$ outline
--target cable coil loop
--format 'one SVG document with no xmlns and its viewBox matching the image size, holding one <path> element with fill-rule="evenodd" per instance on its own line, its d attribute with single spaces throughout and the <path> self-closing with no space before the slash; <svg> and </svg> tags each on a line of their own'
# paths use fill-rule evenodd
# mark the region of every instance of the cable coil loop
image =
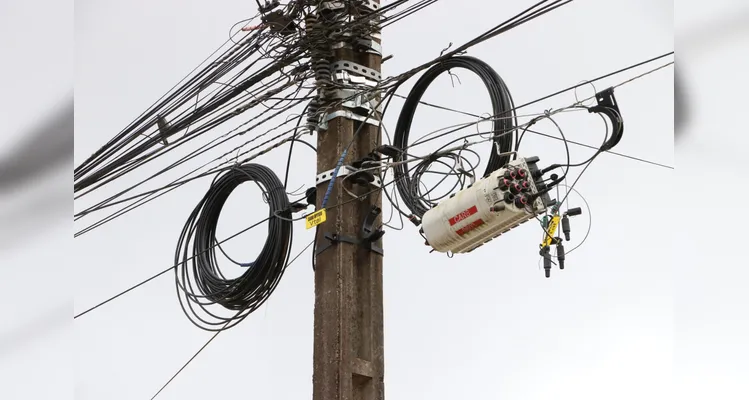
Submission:
<svg viewBox="0 0 749 400">
<path fill-rule="evenodd" d="M 509 90 L 504 82 L 494 70 L 486 63 L 476 58 L 468 56 L 455 56 L 435 64 L 424 73 L 415 84 L 406 99 L 398 119 L 394 135 L 393 145 L 403 150 L 394 160 L 398 164 L 394 167 L 396 184 L 400 195 L 406 205 L 414 215 L 421 217 L 429 210 L 425 202 L 418 198 L 414 189 L 418 184 L 409 173 L 409 169 L 405 163 L 398 163 L 406 160 L 406 155 L 409 145 L 409 135 L 416 109 L 423 95 L 431 83 L 441 74 L 455 68 L 461 68 L 466 69 L 478 75 L 488 89 L 493 109 L 493 142 L 499 149 L 499 153 L 492 148 L 484 176 L 500 168 L 510 161 L 510 154 L 513 150 L 513 133 L 517 124 L 513 101 Z"/>
<path fill-rule="evenodd" d="M 292 228 L 290 203 L 283 185 L 275 173 L 268 167 L 256 164 L 245 164 L 236 166 L 217 178 L 190 215 L 181 233 L 175 255 L 175 274 L 178 297 L 183 311 L 192 323 L 204 330 L 213 331 L 227 329 L 235 325 L 263 304 L 270 296 L 283 275 L 292 245 Z M 269 205 L 268 234 L 265 244 L 254 262 L 244 264 L 233 262 L 247 269 L 238 278 L 227 279 L 222 273 L 216 257 L 216 247 L 223 253 L 216 237 L 217 224 L 223 207 L 230 194 L 241 184 L 250 181 L 259 185 L 264 194 L 264 201 Z M 228 310 L 237 311 L 235 315 L 228 317 L 218 315 L 207 307 L 218 305 Z M 277 214 L 284 218 L 274 218 Z"/>
</svg>

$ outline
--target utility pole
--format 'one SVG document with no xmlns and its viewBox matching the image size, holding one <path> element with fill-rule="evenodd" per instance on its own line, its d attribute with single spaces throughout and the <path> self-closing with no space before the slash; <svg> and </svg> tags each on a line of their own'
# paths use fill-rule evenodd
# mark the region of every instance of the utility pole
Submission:
<svg viewBox="0 0 749 400">
<path fill-rule="evenodd" d="M 380 145 L 379 129 L 376 122 L 382 118 L 380 113 L 362 113 L 362 106 L 356 107 L 349 104 L 330 109 L 322 109 L 322 121 L 327 119 L 327 129 L 318 130 L 317 174 L 318 172 L 316 204 L 319 211 L 330 181 L 330 172 L 334 170 L 344 150 L 351 145 L 327 200 L 325 222 L 317 226 L 315 282 L 313 383 L 313 400 L 380 400 L 384 399 L 383 287 L 381 238 L 367 243 L 362 225 L 368 215 L 376 217 L 375 228 L 380 225 L 381 196 L 377 191 L 360 201 L 353 198 L 342 189 L 343 184 L 352 192 L 363 194 L 377 188 L 353 187 L 350 179 L 344 182 L 346 167 L 370 153 Z M 358 38 L 355 30 L 342 40 L 330 40 L 330 79 L 346 87 L 353 83 L 379 81 L 382 58 L 379 31 L 379 16 L 372 25 L 376 27 L 375 34 Z M 379 0 L 348 1 L 319 3 L 319 7 L 337 7 L 339 21 L 360 20 L 364 15 L 379 10 Z M 353 91 L 337 84 L 325 91 L 324 102 L 340 101 Z M 318 27 L 329 34 L 321 13 Z M 371 106 L 375 106 L 380 99 L 375 99 Z"/>
</svg>

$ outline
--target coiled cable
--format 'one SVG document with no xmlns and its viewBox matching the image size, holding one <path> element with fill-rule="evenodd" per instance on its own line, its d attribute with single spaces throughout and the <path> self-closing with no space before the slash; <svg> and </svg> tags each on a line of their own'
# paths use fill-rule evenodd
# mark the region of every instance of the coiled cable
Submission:
<svg viewBox="0 0 749 400">
<path fill-rule="evenodd" d="M 233 167 L 215 180 L 203 198 L 190 215 L 180 235 L 175 255 L 175 274 L 178 297 L 183 311 L 193 324 L 204 330 L 213 331 L 227 329 L 235 325 L 263 304 L 270 296 L 283 275 L 292 245 L 292 227 L 290 205 L 285 188 L 276 174 L 268 167 L 256 164 L 246 164 Z M 264 245 L 255 261 L 243 264 L 227 258 L 246 269 L 238 278 L 226 278 L 219 267 L 215 249 L 223 250 L 217 243 L 216 235 L 217 223 L 223 207 L 231 193 L 241 184 L 250 181 L 256 183 L 261 189 L 269 206 L 269 217 L 259 223 L 268 221 L 268 235 Z M 218 315 L 214 310 L 216 305 L 235 312 L 228 316 Z M 275 214 L 284 218 L 274 218 Z"/>
<path fill-rule="evenodd" d="M 392 144 L 403 151 L 393 160 L 397 163 L 394 169 L 397 188 L 400 195 L 406 205 L 415 216 L 422 217 L 429 209 L 426 202 L 420 200 L 417 192 L 413 190 L 419 184 L 413 182 L 405 163 L 398 162 L 405 161 L 411 127 L 417 106 L 428 87 L 439 75 L 454 68 L 461 68 L 466 69 L 478 75 L 485 85 L 489 93 L 493 109 L 493 145 L 484 176 L 500 168 L 510 161 L 510 154 L 513 148 L 513 132 L 517 124 L 512 97 L 506 85 L 496 72 L 486 63 L 476 58 L 467 56 L 455 56 L 438 63 L 427 70 L 416 82 L 406 99 L 398 119 Z M 494 145 L 500 150 L 495 152 Z"/>
</svg>

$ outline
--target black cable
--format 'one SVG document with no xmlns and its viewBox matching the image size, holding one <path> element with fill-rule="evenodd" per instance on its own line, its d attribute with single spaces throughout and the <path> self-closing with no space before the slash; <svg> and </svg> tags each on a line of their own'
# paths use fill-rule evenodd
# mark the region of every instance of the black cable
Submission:
<svg viewBox="0 0 749 400">
<path fill-rule="evenodd" d="M 193 252 L 193 255 L 185 259 L 180 260 L 172 266 L 121 292 L 75 316 L 74 319 L 82 316 L 95 309 L 100 307 L 121 296 L 177 267 L 178 263 L 183 263 L 191 260 L 203 254 L 204 253 Z M 382 184 L 382 188 L 377 188 L 350 199 L 326 207 L 327 211 L 350 203 L 359 200 L 376 193 L 382 193 L 386 187 L 396 183 L 396 179 Z M 236 237 L 265 222 L 271 219 L 283 219 L 278 217 L 274 218 L 274 214 L 248 227 L 243 229 L 220 241 L 216 241 L 213 246 L 202 249 L 205 252 Z M 287 219 L 288 222 L 293 222 L 293 220 Z"/>
<path fill-rule="evenodd" d="M 179 178 L 166 185 L 156 189 L 150 190 L 128 198 L 107 204 L 93 207 L 86 211 L 76 214 L 76 220 L 84 216 L 89 212 L 105 208 L 116 205 L 120 203 L 140 198 L 139 200 L 126 206 L 104 218 L 75 233 L 73 237 L 78 237 L 120 217 L 131 211 L 148 203 L 192 181 L 231 169 L 231 166 L 227 167 L 216 166 L 209 171 L 188 178 L 184 178 L 211 163 L 210 162 L 196 168 Z M 280 146 L 284 141 L 275 143 L 270 149 L 267 148 L 241 161 L 240 163 L 245 163 Z M 282 134 L 250 149 L 243 153 L 242 155 L 255 150 L 285 134 Z"/>
<path fill-rule="evenodd" d="M 493 124 L 494 142 L 498 147 L 501 153 L 508 153 L 512 151 L 513 145 L 512 135 L 504 135 L 505 132 L 513 132 L 516 124 L 512 97 L 506 85 L 496 72 L 486 63 L 473 57 L 463 56 L 458 56 L 446 59 L 436 64 L 424 73 L 414 85 L 403 106 L 394 132 L 393 145 L 402 150 L 406 151 L 409 146 L 408 140 L 412 122 L 421 98 L 431 83 L 441 74 L 455 68 L 461 68 L 469 70 L 479 76 L 489 92 L 495 118 Z M 404 164 L 399 164 L 394 168 L 398 191 L 405 205 L 415 216 L 422 217 L 428 209 L 412 189 L 414 184 Z M 484 177 L 506 164 L 510 159 L 509 155 L 499 156 L 492 146 Z M 401 152 L 393 161 L 405 161 L 405 156 Z"/>
<path fill-rule="evenodd" d="M 224 277 L 218 265 L 215 250 L 217 223 L 223 207 L 230 194 L 242 183 L 251 181 L 261 186 L 267 196 L 270 216 L 279 213 L 283 216 L 290 217 L 290 203 L 283 185 L 271 168 L 256 164 L 245 164 L 233 168 L 219 177 L 190 215 L 181 233 L 175 255 L 175 274 L 178 297 L 183 311 L 193 324 L 202 329 L 210 331 L 227 329 L 235 325 L 263 304 L 270 296 L 282 277 L 292 244 L 292 223 L 281 218 L 270 218 L 268 222 L 268 235 L 264 246 L 255 261 L 244 265 L 248 268 L 239 278 L 229 279 Z M 225 309 L 239 312 L 231 317 L 220 316 L 208 308 L 217 304 Z"/>
<path fill-rule="evenodd" d="M 172 270 L 178 265 L 176 263 L 168 268 L 140 282 L 117 294 L 74 316 L 74 319 L 82 316 L 108 303 L 133 290 Z M 248 227 L 243 229 L 228 237 L 220 241 L 216 242 L 217 246 L 246 232 L 270 219 L 270 216 Z M 199 254 L 195 254 L 191 257 L 197 257 Z"/>
<path fill-rule="evenodd" d="M 286 170 L 283 186 L 287 188 L 293 150 L 297 135 L 298 130 L 301 123 L 310 106 L 309 102 L 305 107 L 300 114 L 298 118 L 297 123 L 292 135 L 293 139 L 291 141 L 287 159 Z"/>
<path fill-rule="evenodd" d="M 142 123 L 153 114 L 154 109 L 163 107 L 169 99 L 171 99 L 179 93 L 182 92 L 187 85 L 179 86 L 202 65 L 212 57 L 232 39 L 230 38 L 215 50 L 183 78 L 156 101 L 151 106 L 104 146 L 93 154 L 79 166 L 75 168 L 76 177 L 83 170 L 87 168 L 96 161 L 101 159 L 104 152 L 108 150 L 118 139 L 123 137 L 132 129 L 136 126 Z M 181 87 L 175 93 L 169 94 L 178 87 Z M 225 56 L 231 49 L 224 51 Z M 202 72 L 197 75 L 198 77 L 204 73 Z M 196 80 L 194 76 L 190 81 Z M 168 96 L 170 97 L 166 100 L 164 98 Z M 205 67 L 204 71 L 209 67 Z"/>
<path fill-rule="evenodd" d="M 215 339 L 222 331 L 226 330 L 228 325 L 232 321 L 228 321 L 222 329 L 218 329 L 200 349 L 196 353 L 184 364 L 180 368 L 154 395 L 151 400 L 155 399 L 187 366 Z M 292 259 L 287 263 L 286 267 L 290 266 L 297 259 L 311 246 L 313 241 L 306 246 Z M 238 315 L 245 310 L 239 310 L 236 315 Z"/>
<path fill-rule="evenodd" d="M 674 169 L 674 167 L 667 165 L 629 155 L 612 151 L 613 150 L 605 150 L 606 153 L 625 158 L 668 169 Z M 484 117 L 472 113 L 422 101 L 420 101 L 420 104 L 439 109 L 465 115 L 476 118 L 483 119 Z M 528 132 L 547 138 L 553 139 L 559 141 L 563 141 L 564 139 L 537 131 L 529 129 L 529 123 L 523 130 L 523 132 Z M 567 139 L 567 142 L 570 144 L 595 150 L 599 150 L 601 148 L 595 146 Z M 393 96 L 405 99 L 405 96 L 394 94 Z M 518 140 L 516 147 L 516 152 L 519 145 L 519 141 Z M 522 132 L 519 136 L 522 137 Z"/>
<path fill-rule="evenodd" d="M 284 76 L 283 68 L 277 69 L 279 65 L 284 66 L 298 61 L 311 44 L 302 42 L 300 46 L 282 37 L 274 49 L 285 48 L 285 50 L 273 54 L 277 61 L 263 70 L 246 79 L 240 84 L 235 85 L 235 90 L 214 100 L 192 113 L 190 119 L 175 120 L 173 128 L 165 135 L 170 136 L 174 133 L 192 124 L 192 119 L 201 118 L 216 110 L 216 106 L 233 97 L 260 78 L 276 71 Z M 229 51 L 227 56 L 210 67 L 220 66 L 214 72 L 204 71 L 201 75 L 207 77 L 199 82 L 196 77 L 191 82 L 193 89 L 188 90 L 183 87 L 178 92 L 186 93 L 179 101 L 185 101 L 207 84 L 218 81 L 219 75 L 226 73 L 230 68 L 249 56 L 259 48 L 263 54 L 263 42 L 270 43 L 270 39 L 280 36 L 265 32 L 255 32 L 241 45 L 252 44 L 256 49 L 250 50 L 237 47 Z M 76 190 L 80 190 L 107 175 L 124 163 L 129 163 L 136 155 L 159 143 L 156 136 L 148 138 L 143 145 L 136 146 L 108 164 L 101 166 L 99 170 L 84 177 L 83 174 L 91 171 L 97 165 L 89 165 L 85 173 L 80 167 L 76 172 Z M 462 50 L 522 24 L 561 5 L 559 0 L 540 9 L 534 10 L 535 15 L 526 15 L 547 1 L 543 1 L 461 47 Z M 345 24 L 338 23 L 337 29 L 329 39 L 339 39 L 343 32 L 350 31 L 355 28 L 364 32 L 377 29 L 368 24 L 375 14 L 380 15 L 405 1 L 396 1 L 390 5 L 382 7 L 379 11 Z M 137 124 L 148 124 L 137 129 L 131 124 L 130 137 L 124 132 L 108 144 L 107 156 L 111 156 L 136 137 L 143 135 L 148 126 L 154 123 L 141 119 Z M 207 129 L 214 127 L 231 117 L 230 115 L 224 115 L 205 128 Z M 423 8 L 433 3 L 433 1 L 420 1 L 417 8 L 404 11 L 406 13 Z M 428 64 L 407 73 L 411 75 L 428 66 Z M 106 156 L 97 158 L 96 164 L 101 164 Z M 176 108 L 175 104 L 167 110 L 167 114 Z M 264 51 L 267 55 L 272 53 L 272 48 Z M 290 21 L 296 29 L 300 24 Z M 157 114 L 153 108 L 148 116 Z M 367 25 L 366 28 L 358 29 L 358 25 Z M 166 103 L 162 102 L 159 107 L 166 107 Z M 282 54 L 284 59 L 279 59 L 278 54 Z M 292 20 L 299 14 L 294 13 Z M 176 93 L 169 99 L 175 99 Z M 272 57 L 260 57 L 264 59 Z"/>
<path fill-rule="evenodd" d="M 258 119 L 271 110 L 266 110 L 235 128 L 203 145 L 189 154 L 179 159 L 160 171 L 116 194 L 92 207 L 98 207 L 111 201 L 133 189 L 164 173 L 169 171 L 177 166 L 197 157 L 235 138 L 237 138 L 277 116 L 290 109 L 294 105 L 290 105 L 286 108 L 276 112 L 266 117 L 260 121 L 241 131 L 239 129 Z M 188 139 L 183 138 L 177 142 L 173 143 L 168 147 L 165 148 L 170 151 L 196 138 L 196 135 L 191 135 Z M 150 160 L 146 159 L 144 162 L 98 184 L 93 187 L 92 190 L 108 182 L 120 177 L 126 173 Z M 251 139 L 247 143 L 255 141 L 281 126 L 285 125 L 289 121 L 286 121 L 267 131 Z M 78 195 L 75 198 L 76 200 L 83 195 Z M 166 152 L 156 155 L 163 156 Z M 243 145 L 233 148 L 235 150 Z M 206 131 L 201 128 L 201 133 Z M 296 100 L 297 103 L 302 100 Z"/>
<path fill-rule="evenodd" d="M 194 120 L 203 118 L 217 110 L 225 103 L 276 72 L 280 72 L 285 67 L 300 59 L 303 53 L 300 49 L 295 49 L 284 56 L 272 62 L 235 85 L 226 93 L 221 93 L 223 90 L 206 104 L 184 118 L 173 121 L 172 126 L 164 135 L 168 137 L 192 124 Z M 187 93 L 180 98 L 176 104 L 170 105 L 163 103 L 158 106 L 160 115 L 169 114 L 203 88 L 216 81 L 233 67 L 256 53 L 251 45 L 248 49 L 238 45 L 233 51 L 238 54 L 229 54 L 225 63 L 223 59 L 213 63 L 208 67 L 213 68 L 213 72 L 205 71 L 192 79 L 180 90 Z M 95 165 L 88 166 L 85 171 L 81 170 L 77 171 L 76 181 L 76 191 L 80 190 L 93 183 L 115 170 L 118 166 L 129 162 L 135 157 L 152 147 L 160 145 L 160 139 L 158 135 L 154 135 L 142 143 L 134 147 L 107 164 L 100 167 L 97 171 L 91 172 Z M 121 136 L 118 144 L 110 144 L 106 155 L 111 156 L 134 138 L 144 133 L 146 129 L 155 125 L 155 120 L 142 120 L 139 127 L 128 136 Z M 234 113 L 226 113 L 219 119 L 207 126 L 212 127 L 237 114 L 236 109 Z M 252 37 L 260 38 L 265 37 L 258 34 Z M 90 172 L 85 178 L 81 174 Z M 235 76 L 240 77 L 244 70 Z M 149 114 L 155 114 L 154 110 Z M 261 39 L 258 44 L 262 43 Z"/>
</svg>

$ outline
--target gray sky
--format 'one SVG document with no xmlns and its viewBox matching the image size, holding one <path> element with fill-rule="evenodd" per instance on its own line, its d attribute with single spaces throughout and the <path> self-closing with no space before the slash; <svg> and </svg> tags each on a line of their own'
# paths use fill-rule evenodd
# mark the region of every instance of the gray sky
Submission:
<svg viewBox="0 0 749 400">
<path fill-rule="evenodd" d="M 385 291 L 386 396 L 391 399 L 545 399 L 552 398 L 599 399 L 664 398 L 670 389 L 673 336 L 671 245 L 657 226 L 667 223 L 663 208 L 656 203 L 673 171 L 606 154 L 597 159 L 577 187 L 592 207 L 593 231 L 584 246 L 569 256 L 566 271 L 552 270 L 552 279 L 545 279 L 537 263 L 538 227 L 530 223 L 469 255 L 452 258 L 429 253 L 413 226 L 385 234 Z M 230 25 L 255 13 L 251 2 L 225 0 L 209 5 L 201 1 L 138 2 L 97 1 L 76 3 L 76 164 L 110 138 L 226 40 Z M 468 51 L 492 65 L 507 83 L 517 104 L 674 49 L 672 31 L 664 26 L 671 12 L 654 1 L 579 1 Z M 309 398 L 311 393 L 313 281 L 309 255 L 304 255 L 290 268 L 271 300 L 242 324 L 222 334 L 159 396 L 163 399 L 245 396 L 270 399 Z M 163 277 L 75 321 L 77 370 L 76 394 L 79 399 L 148 399 L 211 335 L 192 326 L 179 310 L 172 275 Z M 76 313 L 173 264 L 174 246 L 185 219 L 210 184 L 199 180 L 74 241 L 77 255 Z M 534 2 L 466 1 L 442 1 L 384 31 L 383 52 L 396 55 L 383 66 L 384 76 L 393 75 L 436 56 L 450 42 L 460 44 Z M 673 166 L 673 70 L 668 68 L 616 90 L 625 121 L 625 136 L 615 151 Z M 464 72 L 454 89 L 446 76 L 427 92 L 423 100 L 476 113 L 489 112 L 488 98 L 476 79 Z M 224 237 L 262 218 L 267 213 L 250 187 L 231 198 L 218 232 Z M 592 144 L 601 142 L 601 119 L 581 113 L 558 118 L 569 139 Z M 564 160 L 561 143 L 531 136 L 524 141 L 522 155 L 539 155 L 545 164 Z M 302 148 L 295 153 L 290 188 L 312 183 L 314 154 Z M 413 126 L 425 132 L 466 118 L 420 108 Z M 265 239 L 261 228 L 232 241 L 226 251 L 250 259 Z M 524 110 L 535 113 L 575 102 L 572 92 Z M 285 151 L 277 151 L 256 161 L 283 170 Z M 573 241 L 582 238 L 590 216 L 587 212 L 573 221 Z M 311 233 L 296 225 L 295 246 L 299 250 L 312 240 Z M 392 133 L 401 101 L 395 100 L 385 123 Z M 637 71 L 595 84 L 599 90 L 636 75 Z M 586 159 L 591 150 L 573 148 L 572 160 Z M 584 206 L 577 196 L 570 195 L 572 206 Z M 580 96 L 590 96 L 593 89 L 581 88 Z M 538 128 L 553 134 L 549 122 Z"/>
<path fill-rule="evenodd" d="M 743 253 L 745 229 L 741 215 L 735 217 L 724 212 L 708 218 L 685 201 L 672 208 L 674 255 L 674 320 L 675 373 L 680 379 L 676 396 L 692 399 L 706 398 L 739 399 L 749 398 L 749 367 L 746 362 L 749 357 L 749 321 L 746 309 L 749 299 L 746 283 L 749 279 L 749 270 Z M 688 199 L 696 194 L 691 182 L 702 181 L 740 193 L 746 193 L 740 182 L 744 181 L 749 164 L 744 151 L 749 140 L 740 127 L 746 104 L 743 93 L 749 85 L 747 74 L 749 59 L 739 55 L 746 48 L 749 38 L 749 4 L 740 0 L 724 0 L 711 3 L 708 10 L 697 2 L 677 1 L 679 28 L 675 33 L 679 54 L 679 73 L 685 75 L 693 116 L 685 132 L 685 139 L 677 148 L 678 173 L 673 184 L 675 198 Z"/>
</svg>

